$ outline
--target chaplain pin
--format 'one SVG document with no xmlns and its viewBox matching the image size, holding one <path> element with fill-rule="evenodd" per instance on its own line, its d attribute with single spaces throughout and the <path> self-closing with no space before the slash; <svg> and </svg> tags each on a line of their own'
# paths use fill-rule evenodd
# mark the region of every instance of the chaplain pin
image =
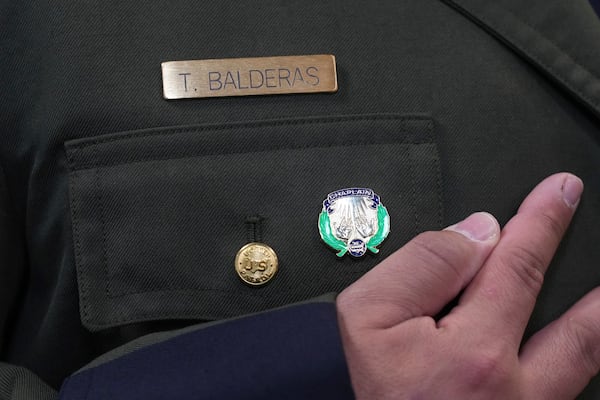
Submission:
<svg viewBox="0 0 600 400">
<path fill-rule="evenodd" d="M 323 203 L 323 209 L 319 216 L 319 233 L 325 243 L 337 251 L 337 256 L 341 257 L 348 253 L 354 257 L 361 257 L 369 250 L 374 253 L 380 252 L 377 248 L 386 238 L 390 229 L 390 219 L 387 210 L 380 201 L 380 197 L 371 189 L 365 188 L 348 188 L 335 191 L 329 194 Z"/>
</svg>

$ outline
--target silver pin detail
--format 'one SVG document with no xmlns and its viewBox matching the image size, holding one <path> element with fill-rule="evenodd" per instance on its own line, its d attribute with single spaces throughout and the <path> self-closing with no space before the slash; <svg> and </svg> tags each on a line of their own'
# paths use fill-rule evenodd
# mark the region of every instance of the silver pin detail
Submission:
<svg viewBox="0 0 600 400">
<path fill-rule="evenodd" d="M 362 257 L 368 250 L 374 253 L 380 252 L 377 248 L 387 237 L 390 229 L 390 219 L 387 210 L 380 201 L 380 197 L 371 189 L 365 188 L 347 188 L 334 191 L 327 196 L 323 203 L 323 209 L 319 216 L 319 233 L 325 243 L 337 251 L 337 256 L 341 257 L 348 253 L 354 257 Z"/>
</svg>

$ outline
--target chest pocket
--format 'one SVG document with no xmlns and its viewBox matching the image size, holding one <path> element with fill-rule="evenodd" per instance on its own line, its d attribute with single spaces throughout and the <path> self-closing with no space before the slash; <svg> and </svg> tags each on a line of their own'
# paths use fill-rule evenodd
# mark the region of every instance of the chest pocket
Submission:
<svg viewBox="0 0 600 400">
<path fill-rule="evenodd" d="M 442 216 L 439 161 L 432 120 L 426 116 L 390 115 L 386 114 L 294 119 L 144 130 L 69 141 L 65 145 L 69 163 L 70 201 L 82 323 L 92 331 L 135 322 L 170 319 L 220 319 L 275 307 L 343 289 L 420 231 L 440 228 Z M 332 191 L 347 187 L 369 187 L 381 196 L 391 218 L 391 232 L 377 255 L 369 253 L 358 260 L 348 256 L 339 258 L 321 241 L 317 226 L 323 200 Z M 234 270 L 234 258 L 239 248 L 248 242 L 247 221 L 251 216 L 261 216 L 262 240 L 275 250 L 279 259 L 279 272 L 268 284 L 257 288 L 244 284 Z"/>
</svg>

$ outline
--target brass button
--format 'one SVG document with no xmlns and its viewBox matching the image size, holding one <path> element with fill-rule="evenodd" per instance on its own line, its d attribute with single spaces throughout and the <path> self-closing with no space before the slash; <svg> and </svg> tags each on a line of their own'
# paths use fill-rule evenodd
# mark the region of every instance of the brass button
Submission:
<svg viewBox="0 0 600 400">
<path fill-rule="evenodd" d="M 263 285 L 272 279 L 278 270 L 278 259 L 276 254 L 273 249 L 265 244 L 253 242 L 255 243 L 249 243 L 242 247 L 238 252 L 235 259 L 235 269 L 241 279 L 245 282 L 251 285 Z"/>
</svg>

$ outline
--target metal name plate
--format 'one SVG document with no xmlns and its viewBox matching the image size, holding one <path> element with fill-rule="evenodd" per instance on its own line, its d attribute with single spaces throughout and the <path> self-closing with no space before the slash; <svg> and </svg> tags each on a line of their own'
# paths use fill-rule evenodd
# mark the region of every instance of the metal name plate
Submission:
<svg viewBox="0 0 600 400">
<path fill-rule="evenodd" d="M 200 60 L 162 62 L 163 92 L 165 99 L 175 99 L 232 96 L 260 95 L 304 93 L 333 92 L 337 91 L 337 79 L 335 57 L 331 55 L 306 55 L 302 56 L 290 56 Z"/>
</svg>

